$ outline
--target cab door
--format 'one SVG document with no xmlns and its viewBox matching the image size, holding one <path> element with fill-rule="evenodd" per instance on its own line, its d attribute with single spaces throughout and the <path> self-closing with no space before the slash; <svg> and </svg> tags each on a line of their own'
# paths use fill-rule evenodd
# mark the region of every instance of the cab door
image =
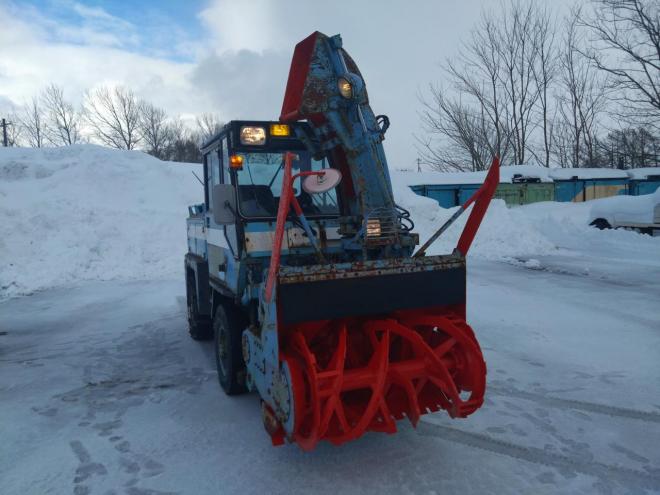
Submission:
<svg viewBox="0 0 660 495">
<path fill-rule="evenodd" d="M 233 184 L 231 172 L 229 166 L 229 153 L 230 155 L 228 136 L 222 138 L 219 151 L 220 161 L 220 181 L 224 184 Z M 236 224 L 240 221 L 237 217 L 235 223 L 224 226 L 224 233 L 232 254 L 237 261 L 240 257 L 241 242 L 240 235 L 240 225 Z"/>
<path fill-rule="evenodd" d="M 223 183 L 222 141 L 218 141 L 217 145 L 205 154 L 206 181 L 209 199 L 209 212 L 207 216 L 207 244 L 209 268 L 209 274 L 227 283 L 231 288 L 235 287 L 232 283 L 234 262 L 238 259 L 236 236 L 224 226 L 215 223 L 212 210 L 214 186 Z"/>
</svg>

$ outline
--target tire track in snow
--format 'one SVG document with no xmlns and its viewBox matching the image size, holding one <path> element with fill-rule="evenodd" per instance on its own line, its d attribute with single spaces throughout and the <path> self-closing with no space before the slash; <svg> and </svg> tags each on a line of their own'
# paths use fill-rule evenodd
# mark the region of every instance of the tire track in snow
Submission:
<svg viewBox="0 0 660 495">
<path fill-rule="evenodd" d="M 655 491 L 660 490 L 660 469 L 654 468 L 652 472 L 606 464 L 598 461 L 590 461 L 562 454 L 547 451 L 541 448 L 524 446 L 509 442 L 496 439 L 486 434 L 467 432 L 459 429 L 436 424 L 423 419 L 418 425 L 417 430 L 422 434 L 441 438 L 456 443 L 494 453 L 508 456 L 520 460 L 564 471 L 575 472 L 596 477 L 608 482 L 616 481 L 628 488 L 635 488 Z"/>
<path fill-rule="evenodd" d="M 518 398 L 531 401 L 546 406 L 564 409 L 566 408 L 605 415 L 617 418 L 622 418 L 640 420 L 645 422 L 660 423 L 660 413 L 639 410 L 606 405 L 577 400 L 560 398 L 512 388 L 502 388 L 495 386 L 488 386 L 487 392 L 495 395 Z"/>
</svg>

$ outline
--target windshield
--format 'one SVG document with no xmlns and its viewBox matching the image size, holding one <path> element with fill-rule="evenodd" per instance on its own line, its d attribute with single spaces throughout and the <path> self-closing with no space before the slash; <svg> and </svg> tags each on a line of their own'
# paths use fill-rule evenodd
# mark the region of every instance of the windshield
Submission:
<svg viewBox="0 0 660 495">
<path fill-rule="evenodd" d="M 239 210 L 244 217 L 276 217 L 282 185 L 284 153 L 269 153 L 265 152 L 247 153 L 239 153 L 243 158 L 243 168 L 237 171 L 239 206 Z M 302 209 L 306 216 L 337 215 L 338 211 L 335 189 L 324 193 L 311 195 L 302 190 L 300 177 L 294 181 L 294 193 Z M 297 154 L 299 159 L 292 162 L 292 174 L 294 175 L 302 171 L 313 171 L 329 168 L 326 160 L 314 160 L 309 152 L 300 150 Z"/>
</svg>

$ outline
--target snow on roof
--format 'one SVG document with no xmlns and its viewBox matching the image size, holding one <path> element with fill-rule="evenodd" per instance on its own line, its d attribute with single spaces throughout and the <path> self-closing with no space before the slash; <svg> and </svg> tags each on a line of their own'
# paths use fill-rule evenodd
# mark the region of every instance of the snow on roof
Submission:
<svg viewBox="0 0 660 495">
<path fill-rule="evenodd" d="M 627 179 L 628 175 L 625 170 L 612 169 L 606 168 L 556 168 L 549 171 L 549 178 L 557 180 L 569 180 L 576 177 L 579 179 Z"/>
<path fill-rule="evenodd" d="M 512 183 L 515 176 L 519 174 L 521 178 L 537 179 L 543 182 L 551 182 L 555 180 L 570 180 L 576 177 L 580 179 L 626 179 L 630 178 L 645 179 L 647 175 L 660 175 L 660 167 L 650 167 L 626 170 L 603 168 L 547 168 L 535 165 L 517 165 L 513 166 L 503 166 L 500 170 L 500 183 Z M 475 172 L 434 172 L 394 171 L 393 175 L 408 186 L 421 185 L 445 185 L 482 184 L 486 176 L 487 171 Z"/>
<path fill-rule="evenodd" d="M 395 171 L 397 179 L 404 182 L 409 186 L 418 185 L 444 184 L 448 185 L 467 184 L 483 184 L 487 171 L 473 172 L 431 172 Z M 535 165 L 518 165 L 514 166 L 502 166 L 500 170 L 500 183 L 511 183 L 517 174 L 524 178 L 538 179 L 542 182 L 550 182 L 551 180 L 548 176 L 549 169 Z"/>
<path fill-rule="evenodd" d="M 645 179 L 649 176 L 653 175 L 656 176 L 660 176 L 660 166 L 655 167 L 642 167 L 633 169 L 625 170 L 625 171 L 631 179 L 641 180 Z"/>
</svg>

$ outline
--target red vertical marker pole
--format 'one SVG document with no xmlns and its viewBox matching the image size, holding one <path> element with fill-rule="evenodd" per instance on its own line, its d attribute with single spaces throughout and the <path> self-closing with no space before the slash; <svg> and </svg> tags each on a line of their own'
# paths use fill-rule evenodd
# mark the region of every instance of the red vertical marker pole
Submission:
<svg viewBox="0 0 660 495">
<path fill-rule="evenodd" d="M 282 189 L 279 201 L 276 224 L 275 236 L 273 240 L 272 254 L 265 291 L 266 301 L 270 303 L 271 299 L 276 277 L 279 269 L 284 230 L 291 203 L 291 199 L 292 189 L 290 185 L 291 181 L 291 177 L 292 163 L 295 155 L 288 151 L 285 155 L 282 185 Z"/>
<path fill-rule="evenodd" d="M 456 249 L 462 256 L 466 256 L 490 203 L 494 193 L 499 183 L 500 171 L 499 157 L 495 156 L 483 185 L 473 197 L 475 203 L 458 242 Z"/>
</svg>

